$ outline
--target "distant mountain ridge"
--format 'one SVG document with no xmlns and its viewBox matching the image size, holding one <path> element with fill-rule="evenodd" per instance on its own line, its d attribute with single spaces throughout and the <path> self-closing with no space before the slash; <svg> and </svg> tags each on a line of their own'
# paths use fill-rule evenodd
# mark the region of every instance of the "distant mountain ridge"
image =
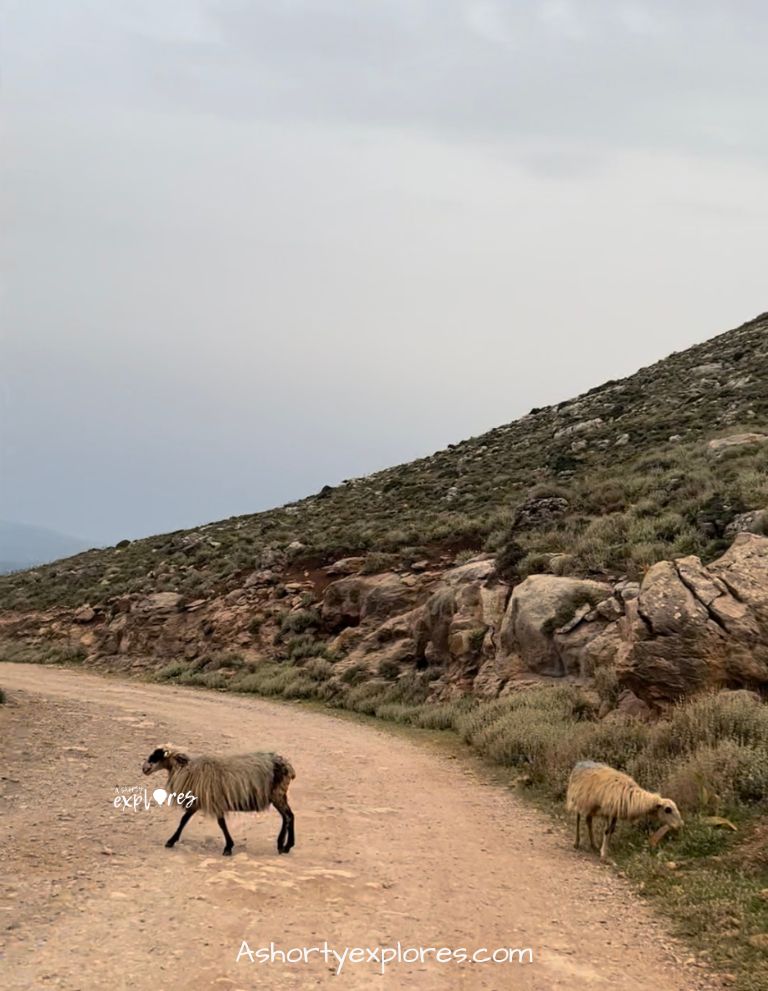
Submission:
<svg viewBox="0 0 768 991">
<path fill-rule="evenodd" d="M 0 520 L 0 573 L 5 574 L 47 563 L 75 554 L 87 549 L 90 545 L 86 541 L 51 529 L 32 525 Z"/>
</svg>

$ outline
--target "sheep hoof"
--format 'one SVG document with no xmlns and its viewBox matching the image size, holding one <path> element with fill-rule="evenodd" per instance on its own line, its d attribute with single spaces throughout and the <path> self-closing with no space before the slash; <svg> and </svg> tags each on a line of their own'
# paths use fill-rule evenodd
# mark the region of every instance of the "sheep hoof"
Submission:
<svg viewBox="0 0 768 991">
<path fill-rule="evenodd" d="M 225 856 L 231 856 L 232 854 L 232 848 L 226 847 L 224 848 L 222 855 Z"/>
<path fill-rule="evenodd" d="M 170 849 L 174 847 L 176 841 L 171 839 L 170 839 L 165 843 L 165 847 Z"/>
<path fill-rule="evenodd" d="M 288 854 L 291 850 L 287 848 L 278 848 L 278 853 L 282 855 L 283 854 Z"/>
</svg>

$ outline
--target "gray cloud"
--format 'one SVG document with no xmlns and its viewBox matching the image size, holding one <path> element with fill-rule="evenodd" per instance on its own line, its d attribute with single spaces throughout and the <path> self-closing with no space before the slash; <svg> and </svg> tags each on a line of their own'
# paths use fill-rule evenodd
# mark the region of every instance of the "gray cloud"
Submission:
<svg viewBox="0 0 768 991">
<path fill-rule="evenodd" d="M 266 507 L 347 477 L 422 454 L 651 361 L 765 310 L 763 266 L 766 213 L 765 51 L 767 17 L 758 3 L 602 3 L 399 0 L 378 3 L 296 0 L 253 2 L 32 0 L 7 6 L 4 42 L 4 268 L 2 365 L 6 399 L 2 444 L 4 479 L 0 515 L 108 541 Z"/>
<path fill-rule="evenodd" d="M 14 9 L 6 49 L 12 92 L 16 69 L 22 90 L 50 98 L 143 107 L 152 99 L 157 108 L 255 119 L 297 117 L 303 120 L 409 127 L 445 137 L 477 135 L 498 139 L 593 144 L 602 149 L 646 148 L 766 157 L 768 137 L 760 125 L 768 76 L 768 20 L 758 0 L 667 3 L 602 0 L 392 0 L 349 4 L 346 0 L 234 0 L 139 2 L 80 0 L 65 6 L 38 1 Z"/>
</svg>

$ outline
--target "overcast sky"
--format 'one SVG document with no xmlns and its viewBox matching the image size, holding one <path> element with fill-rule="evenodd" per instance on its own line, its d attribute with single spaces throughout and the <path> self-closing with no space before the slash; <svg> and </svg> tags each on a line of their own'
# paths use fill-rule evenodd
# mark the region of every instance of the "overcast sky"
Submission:
<svg viewBox="0 0 768 991">
<path fill-rule="evenodd" d="M 3 0 L 2 10 L 2 518 L 52 527 L 102 544 L 278 505 L 338 481 L 425 454 L 685 348 L 768 309 L 766 226 L 768 219 L 768 13 L 763 2 L 540 0 Z"/>
</svg>

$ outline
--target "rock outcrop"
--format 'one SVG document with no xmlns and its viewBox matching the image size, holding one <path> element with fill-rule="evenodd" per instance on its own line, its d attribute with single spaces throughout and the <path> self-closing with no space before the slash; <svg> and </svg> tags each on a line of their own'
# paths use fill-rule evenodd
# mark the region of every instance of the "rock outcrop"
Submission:
<svg viewBox="0 0 768 991">
<path fill-rule="evenodd" d="M 728 552 L 706 568 L 696 556 L 661 562 L 650 568 L 641 584 L 624 581 L 613 584 L 551 575 L 532 575 L 513 589 L 497 579 L 492 562 L 487 556 L 443 572 L 435 579 L 417 587 L 405 585 L 401 575 L 343 579 L 327 588 L 323 617 L 330 623 L 357 627 L 338 636 L 337 646 L 350 648 L 342 665 L 363 665 L 374 673 L 382 660 L 406 669 L 430 666 L 443 672 L 435 685 L 438 693 L 447 685 L 489 696 L 503 692 L 521 678 L 569 678 L 587 681 L 599 673 L 616 688 L 613 701 L 622 712 L 640 714 L 705 689 L 726 688 L 768 689 L 768 538 L 740 532 Z"/>
<path fill-rule="evenodd" d="M 668 702 L 706 688 L 768 688 L 768 539 L 751 533 L 739 534 L 730 549 L 721 558 L 705 568 L 696 556 L 655 564 L 647 574 L 635 604 L 622 627 L 622 639 L 616 658 L 616 672 L 620 682 L 650 703 Z"/>
<path fill-rule="evenodd" d="M 557 634 L 573 632 L 598 604 L 612 596 L 611 586 L 593 581 L 547 575 L 532 575 L 514 589 L 501 629 L 501 647 L 508 654 L 518 654 L 522 661 L 522 667 L 529 672 L 554 677 L 561 677 L 571 673 L 579 673 L 578 666 L 574 669 L 573 650 L 569 651 L 567 642 L 557 638 Z M 596 636 L 599 631 L 590 629 L 591 635 Z"/>
<path fill-rule="evenodd" d="M 352 575 L 333 582 L 326 587 L 322 607 L 322 617 L 325 628 L 330 632 L 338 632 L 349 626 L 354 626 L 367 619 L 377 618 L 381 620 L 409 609 L 415 602 L 417 595 L 417 586 L 406 583 L 400 576 L 390 573 L 368 576 Z"/>
<path fill-rule="evenodd" d="M 730 435 L 726 437 L 713 439 L 708 442 L 707 448 L 710 455 L 718 457 L 728 450 L 734 448 L 749 445 L 763 444 L 768 442 L 768 435 L 762 433 L 751 432 Z"/>
<path fill-rule="evenodd" d="M 412 599 L 405 604 L 412 606 L 382 622 L 369 622 L 361 625 L 368 628 L 365 635 L 359 627 L 353 635 L 347 630 L 339 634 L 333 645 L 338 650 L 351 647 L 340 665 L 342 672 L 351 667 L 366 667 L 373 675 L 384 665 L 401 665 L 404 669 L 440 668 L 443 673 L 437 693 L 447 688 L 471 691 L 483 661 L 495 654 L 497 637 L 509 593 L 508 587 L 494 578 L 494 560 L 485 557 L 445 571 L 437 580 L 411 588 L 411 593 L 418 603 L 415 607 Z M 332 602 L 336 601 L 336 592 L 331 592 Z"/>
<path fill-rule="evenodd" d="M 429 668 L 432 699 L 471 693 L 492 697 L 514 689 L 520 681 L 569 679 L 596 685 L 605 706 L 637 717 L 708 688 L 768 692 L 768 538 L 751 532 L 738 532 L 728 552 L 707 566 L 694 556 L 653 564 L 640 584 L 629 581 L 610 583 L 546 574 L 530 576 L 513 588 L 498 577 L 493 558 L 484 554 L 456 567 L 419 560 L 412 567 L 372 574 L 336 574 L 359 568 L 357 559 L 327 566 L 320 577 L 307 571 L 288 580 L 268 569 L 243 577 L 243 586 L 220 596 L 189 601 L 175 591 L 117 597 L 108 605 L 2 617 L 2 633 L 32 643 L 59 639 L 85 650 L 91 662 L 113 667 L 154 669 L 174 660 L 195 664 L 234 650 L 250 664 L 267 658 L 290 659 L 292 638 L 301 636 L 302 657 L 326 653 L 333 658 L 331 678 L 342 679 L 354 667 L 354 676 L 392 679 Z"/>
</svg>

